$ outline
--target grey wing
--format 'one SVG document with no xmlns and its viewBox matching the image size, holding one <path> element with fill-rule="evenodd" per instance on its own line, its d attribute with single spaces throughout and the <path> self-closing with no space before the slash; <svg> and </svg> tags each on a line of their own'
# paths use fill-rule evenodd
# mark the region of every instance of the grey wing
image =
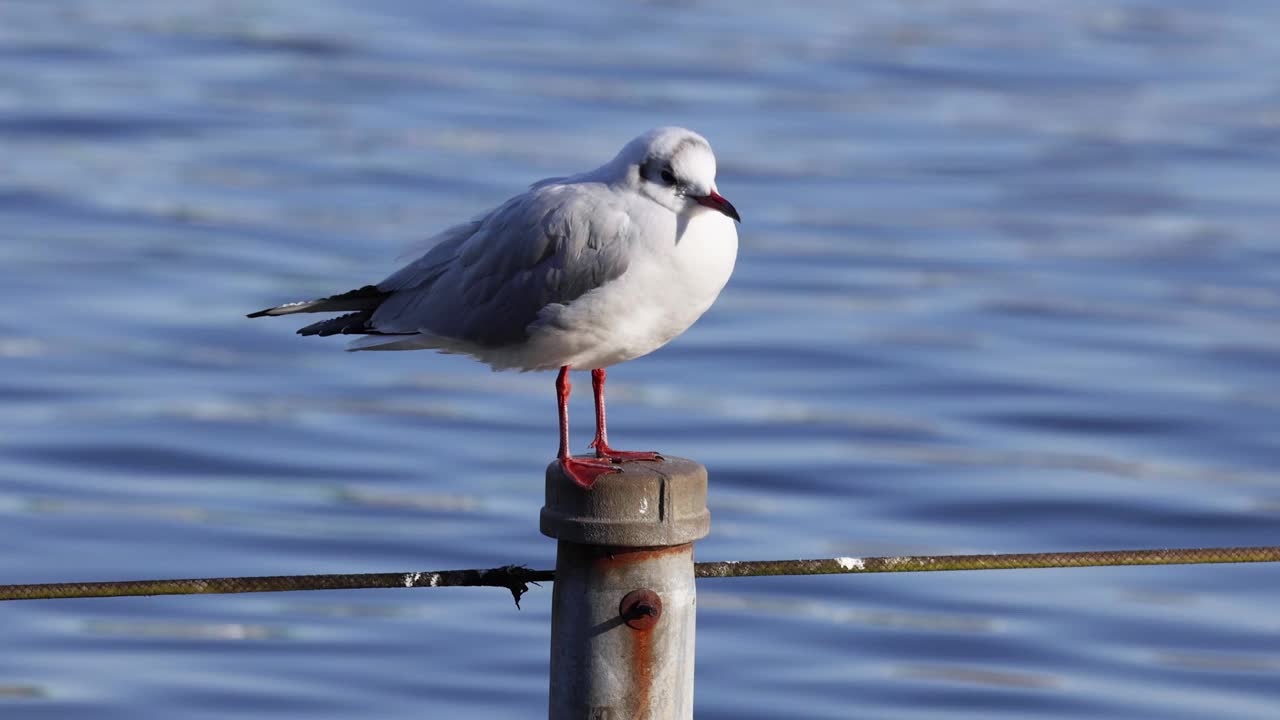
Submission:
<svg viewBox="0 0 1280 720">
<path fill-rule="evenodd" d="M 479 220 L 449 229 L 434 248 L 378 285 L 379 290 L 394 292 L 373 313 L 369 326 L 382 334 L 423 332 L 489 347 L 498 347 L 523 341 L 542 309 L 552 304 L 566 304 L 624 273 L 634 230 L 629 216 L 607 188 L 572 184 L 540 186 L 507 202 Z"/>
</svg>

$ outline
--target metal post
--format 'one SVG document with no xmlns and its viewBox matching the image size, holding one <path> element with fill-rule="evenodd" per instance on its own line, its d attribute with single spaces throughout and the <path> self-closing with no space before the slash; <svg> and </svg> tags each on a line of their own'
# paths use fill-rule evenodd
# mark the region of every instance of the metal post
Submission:
<svg viewBox="0 0 1280 720">
<path fill-rule="evenodd" d="M 668 456 L 664 462 L 630 462 L 621 466 L 625 472 L 600 476 L 592 490 L 584 490 L 563 475 L 558 464 L 553 462 L 546 471 L 546 501 L 541 513 L 541 532 L 559 540 L 553 593 L 549 714 L 550 720 L 676 720 L 693 718 L 693 691 L 696 594 L 692 543 L 708 534 L 710 519 L 706 506 L 707 474 L 702 464 Z"/>
</svg>

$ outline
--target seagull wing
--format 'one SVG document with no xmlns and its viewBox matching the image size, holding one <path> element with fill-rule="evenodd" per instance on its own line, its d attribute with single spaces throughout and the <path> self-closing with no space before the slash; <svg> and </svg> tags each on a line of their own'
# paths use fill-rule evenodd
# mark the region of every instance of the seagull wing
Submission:
<svg viewBox="0 0 1280 720">
<path fill-rule="evenodd" d="M 479 220 L 448 229 L 432 249 L 376 286 L 389 294 L 368 319 L 369 331 L 385 334 L 423 333 L 485 347 L 498 347 L 524 341 L 543 308 L 553 304 L 566 304 L 624 274 L 636 227 L 612 188 L 595 183 L 543 184 L 503 204 Z"/>
</svg>

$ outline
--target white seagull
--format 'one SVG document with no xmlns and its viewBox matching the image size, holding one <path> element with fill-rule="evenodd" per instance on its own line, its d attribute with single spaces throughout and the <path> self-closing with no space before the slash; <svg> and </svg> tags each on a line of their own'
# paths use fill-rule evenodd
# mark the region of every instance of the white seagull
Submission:
<svg viewBox="0 0 1280 720">
<path fill-rule="evenodd" d="M 467 354 L 497 369 L 557 370 L 560 443 L 557 458 L 566 475 L 585 488 L 626 460 L 662 461 L 658 453 L 618 451 L 608 445 L 604 401 L 605 367 L 651 353 L 687 329 L 712 305 L 731 275 L 737 255 L 736 208 L 716 191 L 716 160 L 706 139 L 683 127 L 656 128 L 630 141 L 608 164 L 581 174 L 543 180 L 475 220 L 451 227 L 432 239 L 432 248 L 379 283 L 321 299 L 285 304 L 248 315 L 254 317 L 323 312 L 349 313 L 298 329 L 300 335 L 360 334 L 348 350 L 428 350 Z M 573 457 L 568 449 L 569 370 L 591 370 L 596 412 L 595 457 Z"/>
</svg>

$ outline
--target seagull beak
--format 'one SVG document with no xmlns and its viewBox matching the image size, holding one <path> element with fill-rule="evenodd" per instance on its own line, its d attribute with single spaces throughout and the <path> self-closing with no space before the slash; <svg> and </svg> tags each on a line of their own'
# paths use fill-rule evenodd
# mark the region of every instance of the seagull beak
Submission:
<svg viewBox="0 0 1280 720">
<path fill-rule="evenodd" d="M 705 206 L 713 209 L 727 216 L 740 223 L 741 219 L 739 213 L 729 201 L 715 191 L 711 191 L 708 195 L 702 196 L 693 196 L 693 199 Z"/>
</svg>

